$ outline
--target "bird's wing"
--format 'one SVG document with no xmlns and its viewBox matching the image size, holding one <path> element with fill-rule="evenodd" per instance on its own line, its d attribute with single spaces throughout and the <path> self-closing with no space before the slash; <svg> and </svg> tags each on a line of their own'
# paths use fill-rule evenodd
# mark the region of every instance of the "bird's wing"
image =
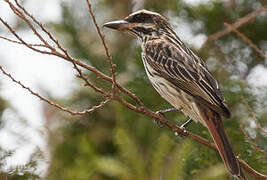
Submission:
<svg viewBox="0 0 267 180">
<path fill-rule="evenodd" d="M 219 86 L 217 82 L 208 70 L 206 66 L 202 60 L 198 57 L 188 48 L 184 44 L 176 45 L 175 44 L 166 42 L 166 40 L 157 39 L 155 40 L 151 40 L 146 43 L 144 48 L 146 61 L 163 77 L 171 82 L 176 87 L 180 89 L 193 96 L 194 98 L 207 105 L 215 111 L 223 115 L 228 118 L 230 118 L 230 112 L 226 104 L 223 96 Z"/>
</svg>

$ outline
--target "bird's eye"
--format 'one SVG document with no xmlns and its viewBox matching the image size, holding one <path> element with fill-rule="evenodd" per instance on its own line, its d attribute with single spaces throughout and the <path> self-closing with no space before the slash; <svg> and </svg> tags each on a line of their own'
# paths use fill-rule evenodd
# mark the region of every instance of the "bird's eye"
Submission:
<svg viewBox="0 0 267 180">
<path fill-rule="evenodd" d="M 145 22 L 146 19 L 144 14 L 136 14 L 138 15 L 134 16 L 135 21 L 138 22 Z"/>
<path fill-rule="evenodd" d="M 137 15 L 132 16 L 127 19 L 128 22 L 137 23 L 152 23 L 153 21 L 152 17 L 146 14 L 135 14 Z"/>
</svg>

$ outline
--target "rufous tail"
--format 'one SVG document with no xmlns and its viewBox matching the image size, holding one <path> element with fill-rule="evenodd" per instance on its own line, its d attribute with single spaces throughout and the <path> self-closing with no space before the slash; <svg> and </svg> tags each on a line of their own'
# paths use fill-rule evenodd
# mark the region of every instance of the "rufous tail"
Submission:
<svg viewBox="0 0 267 180">
<path fill-rule="evenodd" d="M 206 125 L 217 147 L 217 149 L 227 169 L 232 175 L 236 176 L 241 180 L 247 180 L 246 176 L 244 174 L 236 157 L 232 148 L 225 132 L 223 123 L 219 114 L 210 108 L 204 105 L 199 105 L 198 107 L 202 118 Z"/>
</svg>

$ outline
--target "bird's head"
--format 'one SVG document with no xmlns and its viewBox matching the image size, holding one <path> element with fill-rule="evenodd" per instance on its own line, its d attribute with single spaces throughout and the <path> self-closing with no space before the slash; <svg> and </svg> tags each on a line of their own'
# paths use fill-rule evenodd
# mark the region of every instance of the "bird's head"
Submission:
<svg viewBox="0 0 267 180">
<path fill-rule="evenodd" d="M 167 30 L 168 29 L 170 29 L 170 25 L 165 17 L 157 13 L 145 10 L 140 10 L 138 11 L 133 13 L 121 20 L 113 21 L 104 24 L 103 26 L 109 28 L 130 33 L 131 34 L 138 38 L 143 39 L 148 36 L 159 36 L 160 33 Z"/>
</svg>

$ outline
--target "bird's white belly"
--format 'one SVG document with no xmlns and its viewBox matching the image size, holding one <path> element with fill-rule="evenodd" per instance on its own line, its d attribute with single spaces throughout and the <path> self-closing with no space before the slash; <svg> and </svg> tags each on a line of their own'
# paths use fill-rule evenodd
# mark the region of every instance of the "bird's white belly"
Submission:
<svg viewBox="0 0 267 180">
<path fill-rule="evenodd" d="M 143 60 L 144 65 L 145 67 L 146 73 L 149 79 L 153 86 L 160 95 L 173 106 L 184 113 L 187 116 L 191 118 L 196 122 L 202 122 L 199 113 L 198 109 L 195 104 L 192 96 L 188 94 L 181 90 L 177 90 L 177 88 L 174 88 L 172 84 L 163 78 L 154 74 L 152 77 L 153 72 L 155 72 L 151 66 L 146 62 Z"/>
</svg>

